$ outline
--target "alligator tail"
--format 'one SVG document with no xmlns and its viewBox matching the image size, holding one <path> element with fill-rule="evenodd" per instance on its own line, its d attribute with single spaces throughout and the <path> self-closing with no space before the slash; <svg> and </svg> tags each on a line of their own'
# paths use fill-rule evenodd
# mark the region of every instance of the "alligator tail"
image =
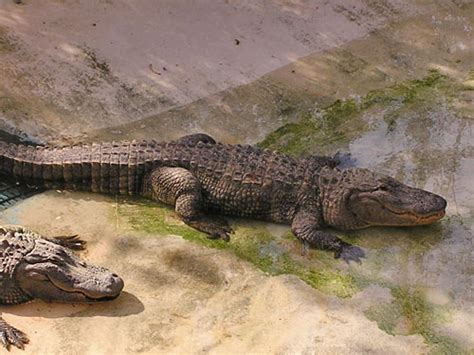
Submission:
<svg viewBox="0 0 474 355">
<path fill-rule="evenodd" d="M 154 167 L 158 160 L 157 154 L 164 148 L 155 142 L 118 142 L 94 144 L 82 144 L 66 147 L 48 147 L 11 144 L 0 141 L 0 174 L 21 183 L 40 187 L 79 190 L 105 193 L 134 195 L 140 192 L 143 182 L 143 175 Z"/>
<path fill-rule="evenodd" d="M 121 194 L 136 195 L 142 192 L 145 182 L 145 176 L 159 165 L 188 167 L 201 159 L 201 147 L 211 147 L 216 144 L 213 138 L 205 134 L 193 134 L 168 143 L 158 143 L 154 141 L 127 141 L 107 143 L 83 143 L 72 146 L 60 147 L 49 147 L 7 143 L 0 140 L 0 174 L 14 181 L 37 187 L 79 190 L 113 194 Z"/>
</svg>

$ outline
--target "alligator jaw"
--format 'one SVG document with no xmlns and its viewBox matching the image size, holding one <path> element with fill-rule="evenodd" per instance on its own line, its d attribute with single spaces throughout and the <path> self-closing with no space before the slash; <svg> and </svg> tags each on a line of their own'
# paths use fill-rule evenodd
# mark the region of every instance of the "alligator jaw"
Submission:
<svg viewBox="0 0 474 355">
<path fill-rule="evenodd" d="M 392 213 L 412 222 L 407 225 L 424 225 L 433 223 L 441 219 L 445 216 L 446 212 L 444 208 L 441 210 L 431 213 L 423 215 L 414 213 L 409 211 L 396 211 L 392 209 L 386 207 L 384 208 L 388 210 Z M 393 226 L 399 226 L 399 224 L 394 224 Z"/>
</svg>

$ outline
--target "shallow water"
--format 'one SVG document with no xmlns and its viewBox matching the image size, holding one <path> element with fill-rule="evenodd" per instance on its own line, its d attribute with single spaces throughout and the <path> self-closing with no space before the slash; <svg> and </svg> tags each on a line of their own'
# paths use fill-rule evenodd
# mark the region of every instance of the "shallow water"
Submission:
<svg viewBox="0 0 474 355">
<path fill-rule="evenodd" d="M 369 318 L 377 322 L 381 328 L 391 334 L 419 334 L 438 351 L 447 352 L 467 350 L 473 347 L 473 338 L 469 331 L 460 329 L 459 322 L 473 323 L 474 277 L 472 265 L 474 260 L 473 238 L 474 234 L 474 181 L 474 121 L 472 116 L 456 110 L 452 99 L 460 96 L 466 90 L 451 78 L 443 77 L 435 85 L 418 92 L 414 100 L 388 100 L 388 104 L 377 104 L 366 109 L 362 108 L 346 117 L 347 128 L 342 124 L 343 135 L 349 132 L 354 121 L 367 128 L 354 139 L 343 141 L 336 148 L 349 152 L 354 165 L 392 176 L 410 185 L 432 191 L 445 197 L 448 201 L 447 216 L 440 222 L 430 226 L 410 228 L 373 228 L 348 234 L 349 238 L 368 250 L 368 256 L 360 268 L 349 268 L 348 273 L 355 276 L 365 286 L 374 284 L 389 288 L 394 298 L 391 302 L 372 306 L 366 313 Z M 305 149 L 312 152 L 311 143 Z M 310 136 L 319 134 L 317 128 Z M 278 140 L 285 142 L 285 134 Z M 284 150 L 286 143 L 281 143 Z"/>
<path fill-rule="evenodd" d="M 450 328 L 450 320 L 462 319 L 472 324 L 474 293 L 474 276 L 472 266 L 474 259 L 473 239 L 474 235 L 473 213 L 474 209 L 473 181 L 474 171 L 474 156 L 473 152 L 474 134 L 472 117 L 464 117 L 448 106 L 443 95 L 421 104 L 417 109 L 407 113 L 397 119 L 395 128 L 389 130 L 385 121 L 375 125 L 374 130 L 350 143 L 350 151 L 360 164 L 397 177 L 410 184 L 441 194 L 448 202 L 447 217 L 435 227 L 415 228 L 394 234 L 389 230 L 377 231 L 377 237 L 384 239 L 386 245 L 373 256 L 372 263 L 384 266 L 370 276 L 406 288 L 408 292 L 418 292 L 417 296 L 426 304 L 426 311 L 434 314 L 423 316 L 416 314 L 417 308 L 408 309 L 405 318 L 414 317 L 413 323 L 422 322 L 418 327 L 413 325 L 407 332 L 421 332 L 427 340 L 437 331 L 439 336 L 449 333 L 466 350 L 472 348 L 474 339 L 468 331 Z M 450 316 L 435 315 L 438 302 Z M 374 232 L 370 231 L 367 245 L 370 249 L 370 239 Z M 395 246 L 391 247 L 392 239 L 397 239 Z M 388 321 L 381 316 L 380 323 Z M 363 241 L 365 233 L 360 233 Z"/>
</svg>

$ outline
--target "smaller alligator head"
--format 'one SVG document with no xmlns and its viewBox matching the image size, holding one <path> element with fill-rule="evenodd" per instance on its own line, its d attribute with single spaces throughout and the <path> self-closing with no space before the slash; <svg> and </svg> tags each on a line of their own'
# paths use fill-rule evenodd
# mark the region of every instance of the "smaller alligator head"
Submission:
<svg viewBox="0 0 474 355">
<path fill-rule="evenodd" d="M 32 232 L 16 229 L 12 230 L 7 227 L 0 227 L 0 256 L 2 265 L 0 274 L 3 287 L 0 291 L 0 303 L 9 304 L 21 303 L 33 299 L 38 299 L 57 302 L 88 303 L 109 300 L 118 297 L 124 285 L 122 279 L 110 271 L 104 268 L 88 264 L 77 257 L 68 249 L 51 241 L 39 238 Z"/>
<path fill-rule="evenodd" d="M 407 186 L 390 177 L 377 174 L 365 169 L 352 168 L 347 170 L 331 169 L 322 169 L 319 179 L 322 197 L 324 220 L 329 225 L 347 229 L 355 229 L 373 226 L 412 226 L 429 224 L 439 220 L 445 215 L 446 201 L 438 195 L 424 190 Z"/>
<path fill-rule="evenodd" d="M 124 285 L 122 279 L 115 274 L 104 268 L 88 264 L 78 258 L 69 250 L 61 246 L 46 240 L 39 239 L 35 241 L 35 248 L 21 260 L 16 271 L 16 277 L 19 287 L 32 298 L 58 302 L 94 302 L 114 299 L 119 295 Z"/>
</svg>

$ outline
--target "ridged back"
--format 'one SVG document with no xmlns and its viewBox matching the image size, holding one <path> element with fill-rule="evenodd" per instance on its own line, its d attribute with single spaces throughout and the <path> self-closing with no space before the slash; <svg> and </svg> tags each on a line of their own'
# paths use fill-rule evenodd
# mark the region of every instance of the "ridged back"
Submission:
<svg viewBox="0 0 474 355">
<path fill-rule="evenodd" d="M 0 172 L 22 182 L 36 186 L 48 188 L 61 188 L 115 194 L 126 194 L 133 195 L 142 193 L 146 180 L 146 175 L 158 166 L 173 166 L 188 169 L 199 178 L 204 188 L 212 193 L 211 186 L 207 186 L 210 181 L 222 180 L 222 184 L 231 184 L 236 187 L 242 184 L 260 186 L 269 186 L 273 183 L 282 184 L 293 184 L 297 176 L 303 178 L 312 164 L 298 164 L 297 161 L 283 154 L 250 146 L 232 145 L 217 143 L 202 143 L 188 144 L 177 141 L 166 143 L 158 143 L 154 141 L 122 141 L 122 142 L 83 144 L 66 147 L 37 147 L 0 142 Z"/>
</svg>

